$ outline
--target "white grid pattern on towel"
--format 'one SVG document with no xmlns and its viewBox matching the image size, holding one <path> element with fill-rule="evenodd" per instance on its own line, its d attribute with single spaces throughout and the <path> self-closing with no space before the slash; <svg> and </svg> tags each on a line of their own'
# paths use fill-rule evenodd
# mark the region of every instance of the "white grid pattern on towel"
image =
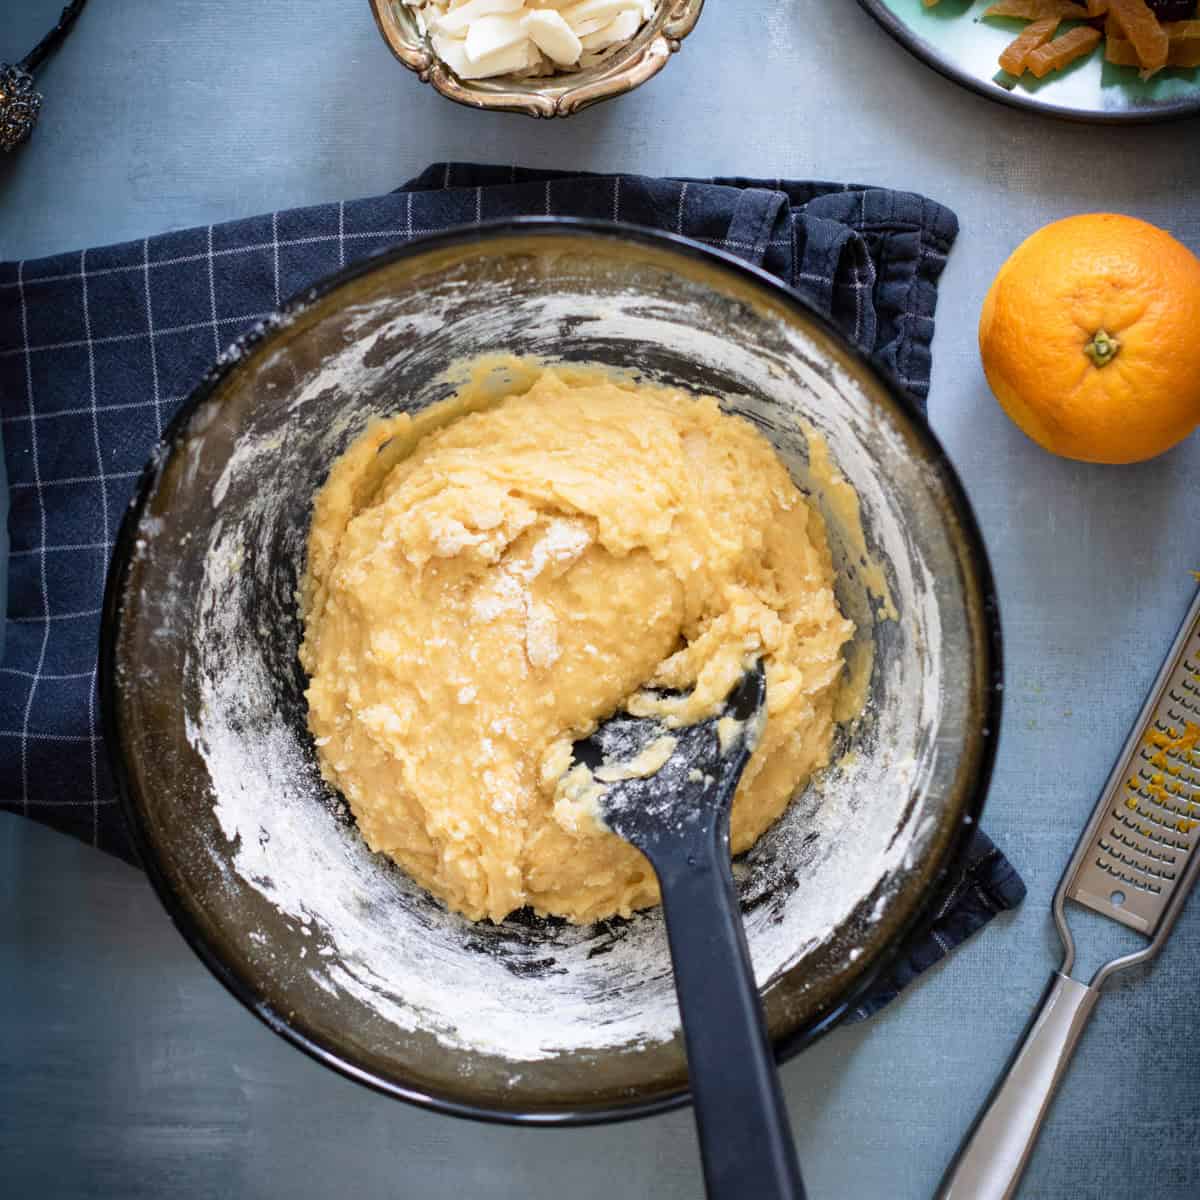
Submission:
<svg viewBox="0 0 1200 1200">
<path fill-rule="evenodd" d="M 0 351 L 0 357 L 5 357 L 82 348 L 91 350 L 100 345 L 135 341 L 147 338 L 147 331 L 139 330 L 124 334 L 105 335 L 91 339 L 85 338 L 68 340 L 56 343 L 46 343 Z M 271 316 L 268 311 L 223 318 L 217 317 L 155 330 L 154 337 L 160 337 L 206 330 L 214 325 L 225 326 L 264 320 Z"/>
<path fill-rule="evenodd" d="M 28 747 L 30 718 L 40 673 L 44 663 L 51 632 L 49 594 L 46 566 L 46 556 L 43 549 L 40 559 L 40 587 L 43 615 L 43 633 L 35 672 L 30 681 L 24 711 L 21 738 L 21 783 L 23 812 L 29 813 Z M 18 280 L 22 338 L 25 351 L 25 377 L 28 409 L 32 419 L 35 409 L 32 358 L 29 352 L 28 311 L 26 294 L 23 283 L 24 262 L 18 264 Z M 40 469 L 36 422 L 31 419 L 31 457 L 40 521 L 40 542 L 44 549 L 47 537 L 47 518 L 45 498 L 40 487 Z"/>
<path fill-rule="evenodd" d="M 44 479 L 32 481 L 21 481 L 10 483 L 10 489 L 22 489 L 35 488 L 39 493 L 49 487 L 100 482 L 100 475 L 95 476 L 76 476 L 53 479 Z M 133 479 L 140 475 L 140 469 L 120 472 L 109 472 L 104 475 L 104 480 L 109 481 L 120 479 Z"/>
<path fill-rule="evenodd" d="M 152 402 L 155 410 L 156 432 L 160 437 L 163 429 L 162 414 L 162 403 L 154 325 L 150 268 L 150 240 L 147 236 L 143 242 L 144 276 L 144 284 L 146 311 L 146 333 L 148 340 L 152 377 L 153 397 Z M 146 402 L 133 402 L 139 405 Z"/>
<path fill-rule="evenodd" d="M 273 212 L 271 216 L 272 236 L 271 246 L 272 250 L 274 301 L 275 307 L 279 308 L 281 303 L 280 266 L 280 241 L 278 233 L 278 212 Z"/>
<path fill-rule="evenodd" d="M 21 748 L 21 811 L 30 811 L 29 747 L 38 743 L 78 744 L 88 746 L 90 773 L 81 795 L 37 799 L 37 806 L 91 808 L 91 841 L 98 843 L 99 808 L 112 802 L 100 789 L 100 758 L 102 738 L 98 725 L 98 663 L 86 670 L 48 673 L 43 670 L 53 625 L 62 622 L 95 622 L 102 613 L 104 571 L 111 553 L 112 485 L 126 485 L 140 475 L 140 470 L 107 470 L 100 419 L 104 413 L 139 408 L 153 409 L 156 433 L 162 434 L 164 411 L 173 409 L 180 397 L 162 395 L 157 346 L 159 337 L 211 328 L 217 354 L 223 347 L 222 331 L 229 326 L 247 326 L 269 314 L 259 313 L 223 318 L 218 310 L 214 260 L 226 251 L 213 248 L 213 229 L 207 230 L 207 260 L 210 320 L 157 328 L 154 321 L 153 268 L 173 260 L 152 260 L 150 239 L 143 239 L 141 261 L 126 267 L 91 270 L 86 250 L 79 255 L 79 270 L 46 278 L 77 284 L 83 338 L 36 344 L 30 338 L 29 307 L 24 261 L 16 264 L 16 287 L 20 317 L 20 344 L 2 353 L 24 358 L 25 411 L 6 414 L 3 422 L 29 427 L 29 479 L 11 482 L 13 490 L 34 490 L 39 518 L 34 545 L 11 550 L 13 559 L 37 559 L 39 611 L 34 615 L 10 615 L 11 622 L 41 626 L 40 644 L 33 671 L 0 666 L 12 685 L 26 685 L 21 728 L 0 729 L 0 738 L 20 740 Z M 90 283 L 117 271 L 141 272 L 146 311 L 144 329 L 129 333 L 94 337 Z M 108 404 L 99 403 L 96 346 L 142 339 L 148 343 L 151 398 Z M 45 422 L 58 418 L 90 416 L 96 473 L 47 478 L 37 429 Z M 86 356 L 86 404 L 39 413 L 33 366 L 35 353 L 81 348 Z M 49 556 L 68 552 L 96 556 L 101 592 L 95 607 L 53 612 L 46 564 Z M 98 486 L 100 501 L 95 514 L 96 538 L 55 544 L 48 538 L 47 489 L 73 485 Z M 78 682 L 88 680 L 88 733 L 73 734 L 35 728 L 32 718 L 41 684 Z"/>
<path fill-rule="evenodd" d="M 91 774 L 80 795 L 37 797 L 37 807 L 91 808 L 91 843 L 98 844 L 100 807 L 113 803 L 100 789 L 100 756 L 103 739 L 98 722 L 98 662 L 86 670 L 48 673 L 43 670 L 53 625 L 63 622 L 97 622 L 102 612 L 104 578 L 112 547 L 112 485 L 128 485 L 141 470 L 107 470 L 100 419 L 104 413 L 142 408 L 153 408 L 156 434 L 162 434 L 165 414 L 173 410 L 181 397 L 163 395 L 158 356 L 159 338 L 211 329 L 215 355 L 223 349 L 226 329 L 237 325 L 236 333 L 271 314 L 260 312 L 222 318 L 218 309 L 215 262 L 224 255 L 249 252 L 255 247 L 214 248 L 214 228 L 206 229 L 206 253 L 153 260 L 150 239 L 143 239 L 140 261 L 126 266 L 91 269 L 86 250 L 79 255 L 79 270 L 46 277 L 38 282 L 74 283 L 78 288 L 83 337 L 55 342 L 31 342 L 25 262 L 16 263 L 16 280 L 1 287 L 16 287 L 21 320 L 19 345 L 1 352 L 5 357 L 23 356 L 26 397 L 25 411 L 6 414 L 4 423 L 29 427 L 29 479 L 11 482 L 11 489 L 35 491 L 39 519 L 35 544 L 12 550 L 13 559 L 37 558 L 40 611 L 37 615 L 9 615 L 10 622 L 41 626 L 40 648 L 33 671 L 0 666 L 12 685 L 27 687 L 20 729 L 0 729 L 0 739 L 18 739 L 21 746 L 21 811 L 30 813 L 29 747 L 41 743 L 87 746 Z M 209 319 L 156 328 L 153 299 L 154 268 L 203 261 L 207 269 Z M 128 333 L 95 336 L 89 283 L 119 272 L 140 272 L 146 309 L 144 328 Z M 106 404 L 99 403 L 96 347 L 141 340 L 147 342 L 152 397 Z M 90 416 L 96 473 L 46 477 L 38 434 L 39 425 L 59 418 Z M 38 412 L 33 365 L 35 354 L 82 348 L 86 357 L 86 403 L 48 412 Z M 94 518 L 98 536 L 82 541 L 54 543 L 48 537 L 46 489 L 74 485 L 99 486 L 100 501 Z M 53 612 L 46 564 L 49 556 L 68 552 L 95 556 L 101 592 L 95 607 Z M 33 727 L 32 718 L 40 684 L 73 682 L 88 681 L 88 733 L 64 733 Z M 328 237 L 295 241 L 337 241 L 345 247 L 344 229 Z M 277 272 L 279 241 L 273 244 Z"/>
<path fill-rule="evenodd" d="M 95 347 L 92 342 L 92 334 L 87 271 L 87 250 L 81 253 L 80 275 L 82 308 L 85 335 L 88 341 L 87 350 L 89 389 L 94 445 L 100 484 L 102 533 L 107 540 L 110 523 L 108 482 L 104 473 L 104 459 L 97 406 Z M 100 802 L 98 747 L 96 712 L 98 680 L 98 660 L 93 668 L 88 697 L 88 719 L 91 732 L 90 775 L 93 815 L 92 844 L 98 843 L 99 810 Z M 103 601 L 104 569 L 99 572 L 101 587 L 99 599 Z"/>
<path fill-rule="evenodd" d="M 9 616 L 7 620 L 17 623 L 44 623 L 90 618 L 100 615 L 102 610 L 100 607 L 86 609 L 68 612 L 49 612 L 42 616 Z"/>
<path fill-rule="evenodd" d="M 22 557 L 37 554 L 46 554 L 60 552 L 70 552 L 96 550 L 111 551 L 112 541 L 105 541 L 55 545 L 39 545 L 35 548 L 10 550 L 10 557 Z"/>
<path fill-rule="evenodd" d="M 88 405 L 61 409 L 47 412 L 23 413 L 9 414 L 0 419 L 3 424 L 16 424 L 31 421 L 45 421 L 61 418 L 88 414 L 92 411 Z M 100 406 L 99 412 L 111 412 L 129 409 L 169 405 L 180 402 L 181 397 L 157 397 L 149 400 L 138 400 Z"/>
</svg>

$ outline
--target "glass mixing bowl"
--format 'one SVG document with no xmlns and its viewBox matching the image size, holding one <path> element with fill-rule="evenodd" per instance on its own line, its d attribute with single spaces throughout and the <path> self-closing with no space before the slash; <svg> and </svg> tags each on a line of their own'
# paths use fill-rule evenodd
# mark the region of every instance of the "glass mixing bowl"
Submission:
<svg viewBox="0 0 1200 1200">
<path fill-rule="evenodd" d="M 717 397 L 760 428 L 827 517 L 843 609 L 859 626 L 849 659 L 870 673 L 867 708 L 841 731 L 837 763 L 798 794 L 786 814 L 736 866 L 744 920 L 774 1043 L 788 1054 L 842 1017 L 937 898 L 943 872 L 982 803 L 998 730 L 999 634 L 991 577 L 974 519 L 951 466 L 912 403 L 803 302 L 764 273 L 684 239 L 561 219 L 520 221 L 449 233 L 362 262 L 297 298 L 280 317 L 229 351 L 176 417 L 145 473 L 118 539 L 106 602 L 101 663 L 107 739 L 126 811 L 148 873 L 171 916 L 213 973 L 272 1028 L 332 1067 L 391 1094 L 459 1115 L 539 1123 L 583 1122 L 643 1114 L 686 1101 L 686 1069 L 660 912 L 580 928 L 520 912 L 500 925 L 471 923 L 447 911 L 387 860 L 369 852 L 343 802 L 320 781 L 307 725 L 296 600 L 313 495 L 339 454 L 374 416 L 423 407 L 450 395 L 469 360 L 495 351 L 609 366 Z M 830 484 L 821 446 L 857 494 Z"/>
</svg>

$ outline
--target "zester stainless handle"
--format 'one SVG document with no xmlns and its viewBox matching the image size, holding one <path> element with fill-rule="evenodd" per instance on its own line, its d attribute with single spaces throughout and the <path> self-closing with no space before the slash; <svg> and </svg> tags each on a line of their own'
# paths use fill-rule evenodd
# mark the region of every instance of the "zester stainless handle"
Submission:
<svg viewBox="0 0 1200 1200">
<path fill-rule="evenodd" d="M 943 1179 L 935 1200 L 1010 1200 L 1014 1196 L 1053 1097 L 1067 1069 L 1073 1051 L 1101 992 L 1055 971 L 1040 1006 L 1015 1057 L 997 1085 L 971 1133 Z"/>
</svg>

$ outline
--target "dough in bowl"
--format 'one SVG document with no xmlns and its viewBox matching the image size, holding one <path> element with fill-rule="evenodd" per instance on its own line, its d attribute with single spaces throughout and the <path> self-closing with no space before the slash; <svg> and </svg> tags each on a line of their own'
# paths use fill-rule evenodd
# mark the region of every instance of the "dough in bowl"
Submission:
<svg viewBox="0 0 1200 1200">
<path fill-rule="evenodd" d="M 460 399 L 437 412 L 376 422 L 339 458 L 315 502 L 302 595 L 309 723 L 325 778 L 347 798 L 369 847 L 392 857 L 428 890 L 468 918 L 500 920 L 521 906 L 583 923 L 653 905 L 660 898 L 652 870 L 641 853 L 555 797 L 574 742 L 649 686 L 687 691 L 676 716 L 696 720 L 717 709 L 751 654 L 765 656 L 769 718 L 736 794 L 731 827 L 734 854 L 750 848 L 813 771 L 829 762 L 845 646 L 855 630 L 839 611 L 824 525 L 763 437 L 748 421 L 722 412 L 716 400 L 578 369 L 536 370 L 524 365 L 507 395 L 477 412 Z"/>
</svg>

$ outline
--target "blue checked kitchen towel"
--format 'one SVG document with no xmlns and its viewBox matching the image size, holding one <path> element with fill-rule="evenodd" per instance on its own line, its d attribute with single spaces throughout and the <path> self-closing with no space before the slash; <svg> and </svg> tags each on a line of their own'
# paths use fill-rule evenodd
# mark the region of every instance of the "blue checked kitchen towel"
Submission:
<svg viewBox="0 0 1200 1200">
<path fill-rule="evenodd" d="M 894 375 L 922 405 L 928 392 L 937 283 L 958 228 L 953 213 L 923 197 L 873 188 L 787 181 L 654 179 L 631 176 L 592 176 L 443 163 L 388 195 L 279 213 L 33 261 L 0 264 L 0 412 L 10 484 L 11 551 L 6 654 L 0 673 L 0 808 L 20 813 L 134 861 L 105 756 L 98 714 L 97 649 L 100 607 L 113 537 L 142 465 L 177 406 L 225 346 L 311 282 L 365 255 L 450 226 L 531 213 L 604 218 L 680 233 L 757 263 L 803 293 Z M 866 1016 L 997 913 L 1020 903 L 1025 889 L 1017 873 L 980 831 L 955 867 L 952 887 L 931 928 L 922 933 L 860 1011 Z"/>
</svg>

